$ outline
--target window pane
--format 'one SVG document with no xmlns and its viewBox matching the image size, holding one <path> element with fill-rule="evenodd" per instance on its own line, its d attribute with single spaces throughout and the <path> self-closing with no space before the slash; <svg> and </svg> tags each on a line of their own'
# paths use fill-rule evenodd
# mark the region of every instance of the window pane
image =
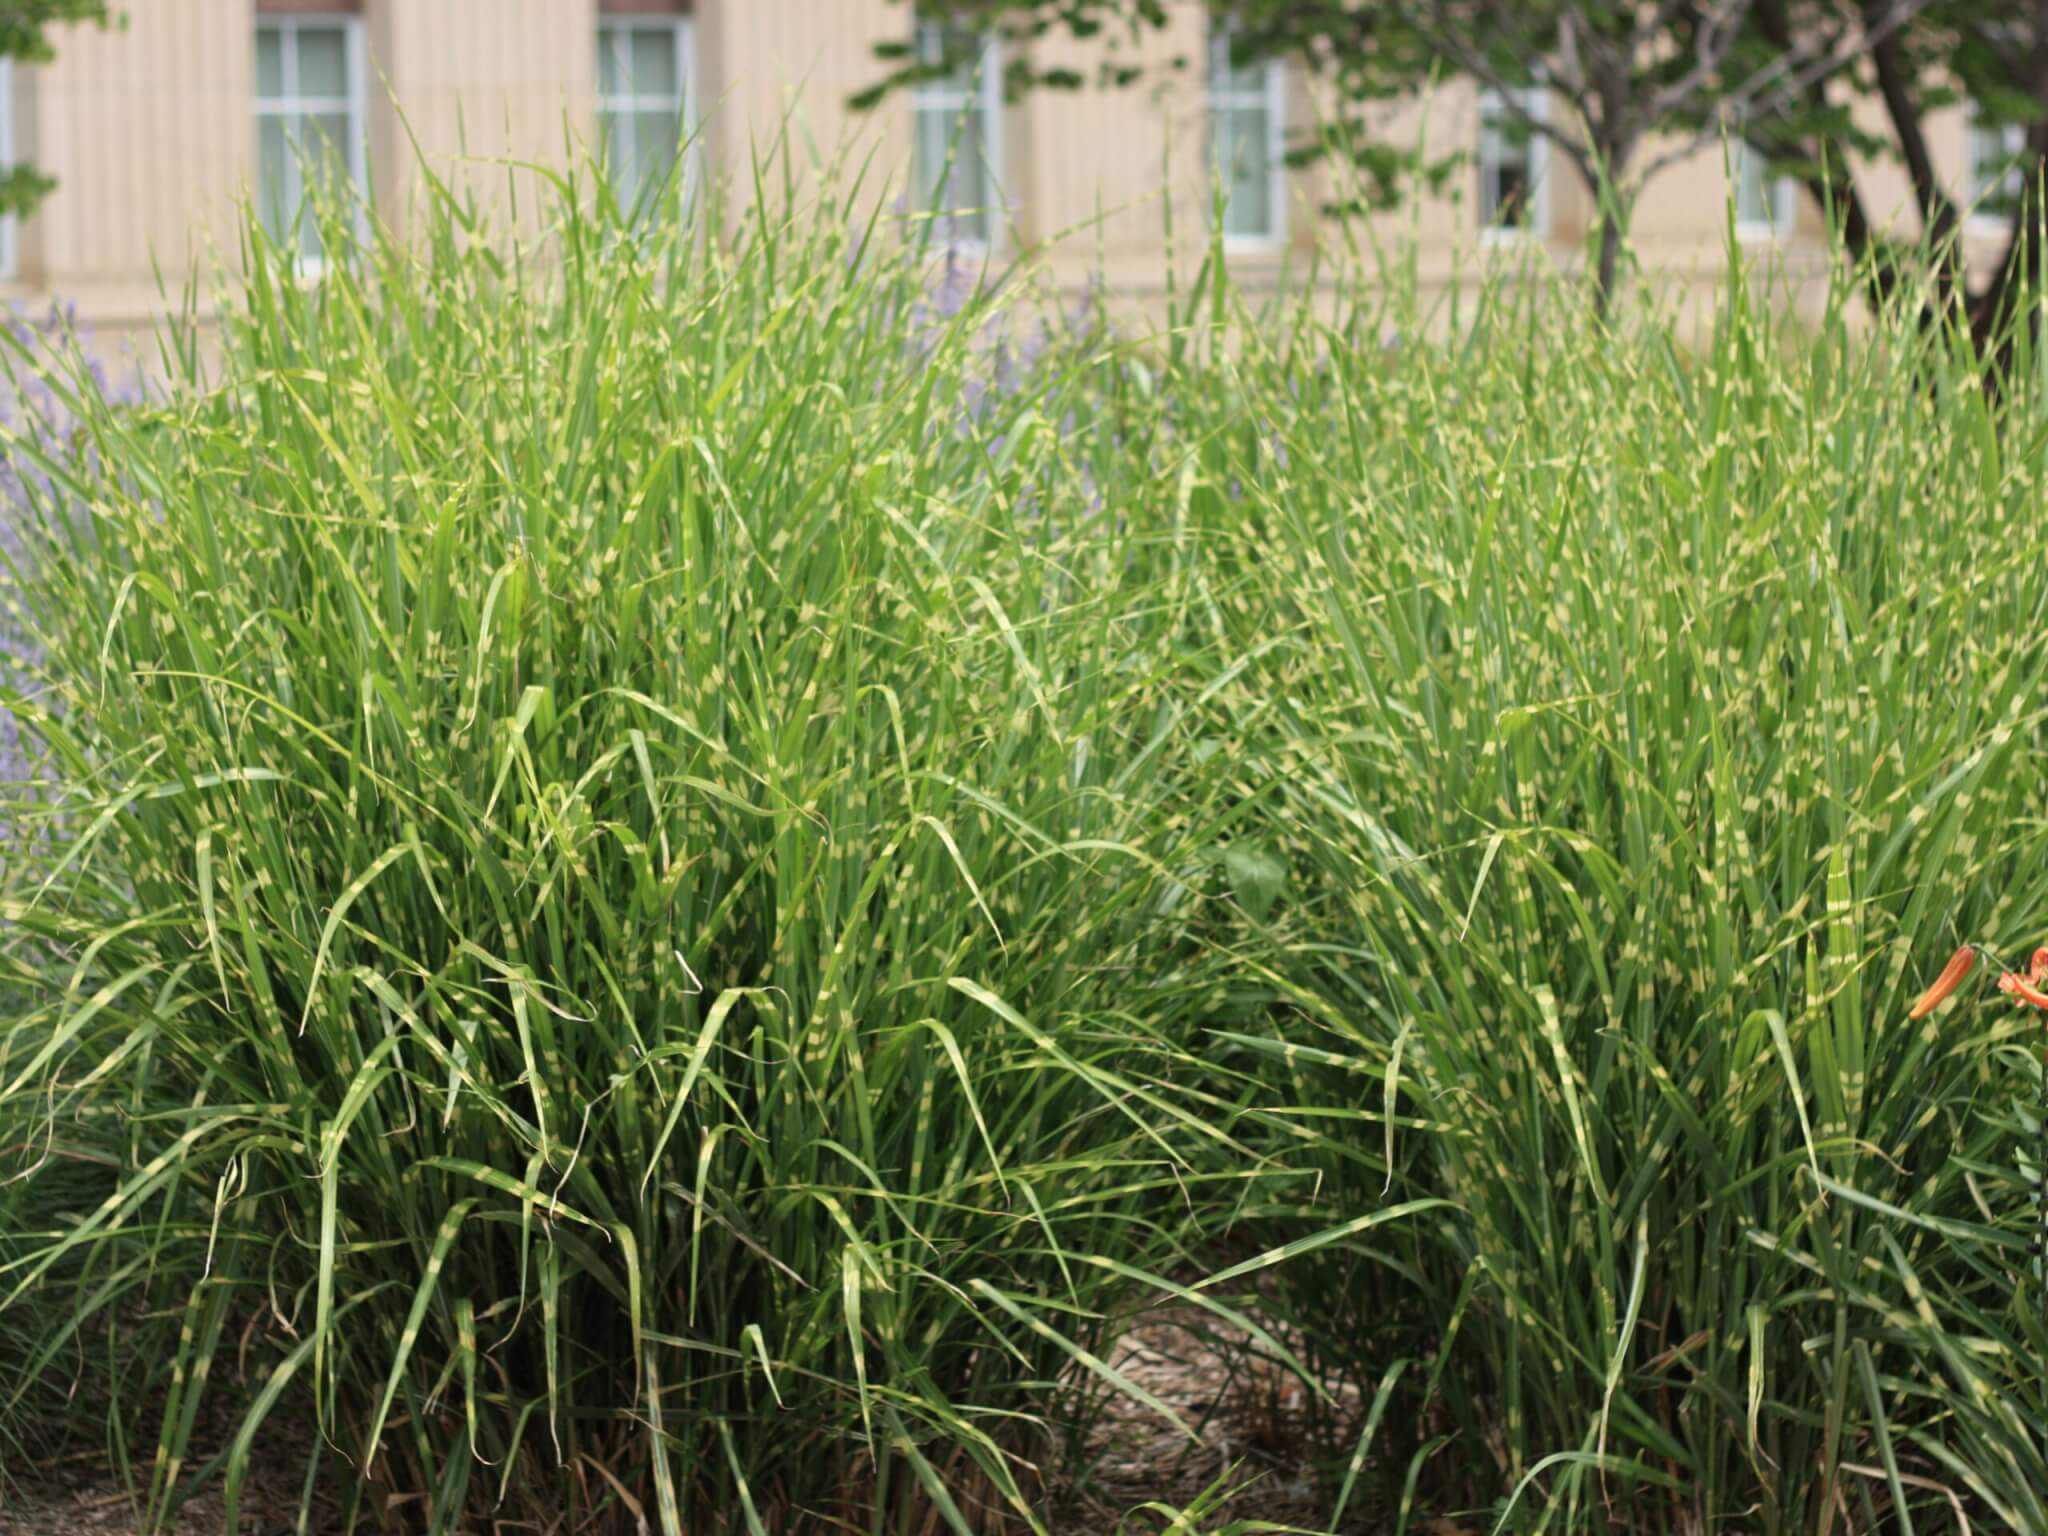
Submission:
<svg viewBox="0 0 2048 1536">
<path fill-rule="evenodd" d="M 934 109 L 920 109 L 914 113 L 914 157 L 917 205 L 927 211 L 939 206 L 942 189 L 941 181 L 951 142 L 954 120 L 949 114 Z"/>
<path fill-rule="evenodd" d="M 990 237 L 992 213 L 984 207 L 963 205 L 948 214 L 941 233 L 948 239 L 985 245 Z"/>
<path fill-rule="evenodd" d="M 672 97 L 678 94 L 680 88 L 677 68 L 675 34 L 667 28 L 645 28 L 635 30 L 631 35 L 632 89 L 640 95 Z"/>
<path fill-rule="evenodd" d="M 307 174 L 344 181 L 350 178 L 350 151 L 351 123 L 346 113 L 321 113 L 308 115 L 303 121 L 305 125 L 303 147 L 307 160 Z"/>
<path fill-rule="evenodd" d="M 319 223 L 309 208 L 301 220 L 299 228 L 299 247 L 302 258 L 309 263 L 317 263 L 323 258 L 323 246 Z"/>
<path fill-rule="evenodd" d="M 602 95 L 611 96 L 620 93 L 622 76 L 619 61 L 624 44 L 623 29 L 613 26 L 601 26 L 598 35 L 599 88 Z"/>
<path fill-rule="evenodd" d="M 259 97 L 273 99 L 283 95 L 284 86 L 281 37 L 276 27 L 259 27 L 256 36 L 257 93 Z"/>
<path fill-rule="evenodd" d="M 1530 223 L 1532 186 L 1525 161 L 1517 159 L 1503 159 L 1496 164 L 1487 186 L 1484 212 L 1486 225 L 1499 228 L 1524 228 Z"/>
<path fill-rule="evenodd" d="M 599 114 L 599 129 L 601 153 L 609 169 L 614 187 L 622 197 L 630 197 L 634 183 L 633 169 L 632 119 L 630 115 L 607 111 Z"/>
<path fill-rule="evenodd" d="M 1210 79 L 1212 90 L 1234 93 L 1263 94 L 1265 87 L 1265 66 L 1262 61 L 1250 60 L 1238 65 L 1232 63 L 1232 48 L 1233 28 L 1219 27 L 1211 34 Z"/>
<path fill-rule="evenodd" d="M 329 27 L 305 27 L 297 31 L 298 95 L 309 98 L 339 99 L 350 96 L 345 35 L 342 29 Z"/>
<path fill-rule="evenodd" d="M 1221 165 L 1227 192 L 1225 233 L 1252 236 L 1269 235 L 1274 227 L 1271 166 L 1268 155 L 1269 117 L 1263 109 L 1217 112 L 1216 124 Z"/>
<path fill-rule="evenodd" d="M 926 64 L 936 64 L 949 58 L 952 62 L 944 77 L 928 83 L 941 89 L 964 93 L 973 92 L 987 56 L 987 42 L 969 29 L 926 21 L 918 23 L 915 40 L 918 60 Z"/>
<path fill-rule="evenodd" d="M 1526 228 L 1532 223 L 1535 158 L 1528 128 L 1514 117 L 1507 103 L 1491 95 L 1482 100 L 1479 167 L 1479 211 L 1482 227 L 1506 229 Z"/>
<path fill-rule="evenodd" d="M 1763 158 L 1745 145 L 1739 144 L 1733 147 L 1736 188 L 1736 215 L 1739 223 L 1755 226 L 1775 225 L 1774 210 L 1771 205 L 1770 190 L 1765 177 Z"/>
<path fill-rule="evenodd" d="M 970 217 L 977 227 L 983 222 L 983 215 L 992 199 L 989 170 L 986 160 L 987 126 L 985 114 L 977 110 L 966 114 L 955 157 L 950 188 L 954 208 Z"/>
<path fill-rule="evenodd" d="M 634 115 L 635 135 L 634 172 L 640 183 L 636 191 L 658 187 L 667 176 L 676 159 L 681 125 L 679 116 L 672 112 L 642 112 Z"/>
<path fill-rule="evenodd" d="M 947 216 L 947 225 L 940 233 L 985 240 L 991 225 L 992 180 L 985 158 L 986 115 L 976 111 L 960 114 L 925 108 L 915 114 L 915 178 L 920 207 L 927 211 Z"/>
<path fill-rule="evenodd" d="M 1996 128 L 1980 123 L 1973 123 L 1970 135 L 1971 184 L 1973 193 L 1980 196 L 1990 191 L 1995 180 L 1997 163 L 2001 157 L 2002 146 Z"/>
<path fill-rule="evenodd" d="M 2017 164 L 2018 132 L 2004 125 L 1973 120 L 1970 137 L 1971 191 L 1975 215 L 1982 217 L 2011 217 L 2017 206 L 2021 189 L 2021 173 Z"/>
<path fill-rule="evenodd" d="M 257 198 L 258 212 L 265 229 L 274 237 L 281 237 L 289 225 L 291 210 L 295 200 L 286 119 L 276 116 L 265 116 L 258 119 L 259 146 Z"/>
</svg>

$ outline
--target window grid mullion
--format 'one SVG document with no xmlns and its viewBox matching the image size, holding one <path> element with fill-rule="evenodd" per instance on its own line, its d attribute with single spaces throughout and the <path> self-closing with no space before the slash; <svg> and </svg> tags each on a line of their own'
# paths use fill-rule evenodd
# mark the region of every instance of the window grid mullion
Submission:
<svg viewBox="0 0 2048 1536">
<path fill-rule="evenodd" d="M 600 80 L 596 103 L 606 131 L 605 153 L 612 178 L 622 194 L 630 196 L 670 158 L 666 152 L 648 150 L 641 142 L 653 124 L 665 131 L 678 127 L 686 136 L 693 95 L 693 31 L 686 16 L 672 21 L 656 19 L 629 20 L 600 17 L 597 34 Z M 673 86 L 665 90 L 641 90 L 635 73 L 638 48 L 643 44 L 657 45 L 666 53 Z M 693 181 L 692 156 L 684 156 L 678 143 L 675 161 L 687 183 Z M 601 81 L 607 63 L 614 78 L 608 91 Z"/>
<path fill-rule="evenodd" d="M 305 193 L 302 158 L 304 153 L 304 121 L 299 105 L 298 55 L 299 42 L 297 21 L 287 20 L 279 25 L 278 35 L 280 60 L 280 100 L 283 106 L 285 201 L 280 211 L 288 226 L 280 233 L 291 235 L 295 243 L 304 237 L 297 225 L 303 220 Z"/>
<path fill-rule="evenodd" d="M 620 156 L 626 187 L 638 187 L 640 183 L 640 168 L 638 162 L 638 127 L 633 110 L 627 109 L 615 112 L 615 130 L 621 142 L 613 148 Z M 629 88 L 632 78 L 632 48 L 630 27 L 615 23 L 610 30 L 615 89 Z"/>
<path fill-rule="evenodd" d="M 1269 245 L 1282 237 L 1285 195 L 1280 138 L 1284 132 L 1285 82 L 1276 60 L 1260 59 L 1238 68 L 1231 60 L 1236 23 L 1224 19 L 1212 24 L 1205 95 L 1208 110 L 1211 172 L 1224 178 L 1223 237 L 1251 245 Z M 1258 203 L 1246 205 L 1235 194 L 1241 179 L 1255 175 L 1260 183 Z"/>
<path fill-rule="evenodd" d="M 297 21 L 287 21 L 282 26 L 279 39 L 282 98 L 288 110 L 284 120 L 288 229 L 296 245 L 302 245 L 306 190 L 304 181 L 305 125 L 302 110 L 299 105 L 298 26 Z"/>
<path fill-rule="evenodd" d="M 988 205 L 969 210 L 944 206 L 963 195 L 956 183 L 963 175 L 971 175 L 983 188 L 984 202 L 993 195 L 1000 154 L 1000 78 L 994 42 L 986 37 L 973 40 L 973 57 L 966 82 L 956 76 L 914 84 L 910 93 L 913 160 L 919 182 L 933 182 L 931 212 L 947 212 L 960 233 L 972 229 L 970 238 L 980 243 L 994 238 L 993 211 Z M 914 49 L 920 63 L 930 64 L 942 59 L 947 39 L 933 24 L 918 22 Z M 934 125 L 946 126 L 947 149 L 944 164 L 925 164 L 927 132 Z"/>
</svg>

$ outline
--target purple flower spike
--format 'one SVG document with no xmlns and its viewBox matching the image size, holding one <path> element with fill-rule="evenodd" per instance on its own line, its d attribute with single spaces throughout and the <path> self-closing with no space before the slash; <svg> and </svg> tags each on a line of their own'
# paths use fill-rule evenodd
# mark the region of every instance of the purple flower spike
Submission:
<svg viewBox="0 0 2048 1536">
<path fill-rule="evenodd" d="M 77 326 L 75 306 L 55 304 L 33 320 L 16 309 L 3 318 L 13 338 L 42 367 L 33 372 L 17 369 L 12 409 L 0 409 L 0 418 L 16 435 L 52 452 L 78 455 L 89 474 L 97 469 L 96 450 L 81 440 L 80 425 L 42 377 L 42 369 L 78 377 L 83 387 L 110 404 L 133 404 L 144 398 L 140 372 L 118 387 L 111 385 L 104 364 L 85 347 Z M 26 454 L 0 454 L 0 683 L 20 693 L 34 688 L 43 657 L 33 637 L 14 581 L 35 559 L 32 531 L 40 515 L 48 513 L 57 490 L 49 475 Z M 0 786 L 21 786 L 35 777 L 33 743 L 25 739 L 21 722 L 0 705 Z M 12 836 L 12 828 L 0 824 L 0 842 Z"/>
</svg>

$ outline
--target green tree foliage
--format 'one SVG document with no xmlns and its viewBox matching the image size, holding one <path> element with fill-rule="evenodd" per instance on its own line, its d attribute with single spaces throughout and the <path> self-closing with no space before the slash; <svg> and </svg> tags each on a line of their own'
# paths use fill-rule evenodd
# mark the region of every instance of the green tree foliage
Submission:
<svg viewBox="0 0 2048 1536">
<path fill-rule="evenodd" d="M 1844 67 L 1854 52 L 1832 35 L 1802 35 L 1779 55 L 1764 60 L 1741 48 L 1759 0 L 1724 0 L 1721 4 L 1634 3 L 1630 0 L 1231 0 L 1210 9 L 1235 21 L 1238 57 L 1292 57 L 1334 88 L 1328 112 L 1298 156 L 1340 155 L 1358 168 L 1367 201 L 1390 202 L 1412 172 L 1440 179 L 1454 162 L 1386 142 L 1375 130 L 1374 110 L 1437 77 L 1463 74 L 1500 93 L 1514 131 L 1545 140 L 1599 201 L 1596 292 L 1603 301 L 1612 291 L 1633 202 L 1647 180 L 1676 156 L 1649 150 L 1654 132 L 1683 123 L 1691 151 L 1715 135 L 1724 112 L 1742 119 L 1779 109 L 1805 85 Z M 921 9 L 1023 43 L 1062 28 L 1075 37 L 1103 36 L 1109 43 L 1102 74 L 1111 83 L 1131 83 L 1139 73 L 1121 54 L 1147 31 L 1166 27 L 1174 9 L 1155 0 L 933 0 Z M 1033 85 L 1076 86 L 1084 81 L 1074 70 L 1035 71 L 1023 49 L 1013 49 L 1004 84 L 1013 93 Z M 864 99 L 924 77 L 931 67 L 892 45 L 880 51 L 898 67 Z M 1541 78 L 1563 110 L 1535 112 L 1522 88 Z"/>
<path fill-rule="evenodd" d="M 2048 147 L 2048 0 L 1996 7 L 1974 0 L 1336 0 L 1219 0 L 1212 11 L 1236 20 L 1239 56 L 1292 58 L 1332 90 L 1325 114 L 1296 156 L 1340 155 L 1356 165 L 1366 200 L 1391 203 L 1416 176 L 1439 181 L 1455 160 L 1434 159 L 1375 133 L 1374 111 L 1442 76 L 1463 75 L 1500 90 L 1542 78 L 1561 108 L 1540 119 L 1504 94 L 1520 131 L 1543 138 L 1600 199 L 1598 288 L 1610 291 L 1635 198 L 1657 173 L 1726 135 L 1769 157 L 1775 173 L 1793 175 L 1838 228 L 1851 260 L 1869 265 L 1881 295 L 1898 285 L 1900 246 L 1873 218 L 1863 182 L 1876 164 L 1904 165 L 1939 285 L 1929 313 L 1965 306 L 1981 339 L 1999 332 L 2020 276 L 2040 258 L 2038 182 Z M 1160 0 L 920 0 L 920 10 L 1024 44 L 1053 32 L 1103 42 L 1099 82 L 1128 85 L 1141 77 L 1134 45 L 1167 26 L 1176 8 Z M 1987 207 L 1983 156 L 1945 178 L 1930 149 L 1929 114 L 1971 101 L 1989 138 L 2016 129 L 1996 176 L 2004 191 Z M 1969 272 L 1958 235 L 1965 212 L 2011 214 L 2010 234 L 1979 273 Z M 1078 70 L 1035 68 L 1027 47 L 1005 52 L 1006 90 L 1086 85 Z M 878 51 L 893 69 L 861 99 L 870 102 L 939 68 L 892 44 Z"/>
<path fill-rule="evenodd" d="M 105 0 L 0 0 L 0 58 L 31 63 L 46 62 L 56 56 L 49 30 L 63 23 L 91 22 L 104 26 L 109 21 Z M 24 162 L 0 166 L 0 214 L 21 216 L 30 213 L 55 186 L 55 180 Z"/>
</svg>

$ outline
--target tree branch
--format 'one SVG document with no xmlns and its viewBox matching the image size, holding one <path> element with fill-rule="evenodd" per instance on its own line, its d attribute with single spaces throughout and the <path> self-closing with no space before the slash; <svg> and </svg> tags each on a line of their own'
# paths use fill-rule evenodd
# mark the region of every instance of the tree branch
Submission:
<svg viewBox="0 0 2048 1536">
<path fill-rule="evenodd" d="M 1564 132 L 1560 126 L 1531 112 L 1521 97 L 1528 85 L 1513 83 L 1502 76 L 1485 56 L 1431 20 L 1427 9 L 1403 8 L 1404 19 L 1461 72 L 1469 75 L 1499 96 L 1506 111 L 1527 134 L 1544 139 L 1565 153 L 1589 186 L 1596 180 L 1590 146 Z M 1588 121 L 1593 120 L 1582 99 L 1573 101 Z"/>
<path fill-rule="evenodd" d="M 1923 224 L 1932 239 L 1939 241 L 1952 232 L 1956 221 L 1954 205 L 1942 188 L 1925 136 L 1921 112 L 1913 93 L 1896 36 L 1886 35 L 1869 46 L 1881 96 L 1899 142 Z M 1868 19 L 1876 8 L 1871 0 L 1864 0 L 1862 11 Z"/>
<path fill-rule="evenodd" d="M 1885 39 L 1930 4 L 1932 0 L 1892 0 L 1883 16 L 1851 39 L 1837 39 L 1816 52 L 1809 40 L 1791 38 L 1788 31 L 1778 57 L 1723 99 L 1723 120 L 1746 138 L 1753 119 L 1773 117 L 1801 93 L 1843 68 L 1855 54 Z M 1640 175 L 1643 181 L 1712 144 L 1724 130 L 1719 124 L 1702 129 L 1656 157 Z M 1808 60 L 1802 67 L 1793 67 L 1802 56 Z"/>
<path fill-rule="evenodd" d="M 1740 30 L 1740 25 L 1755 0 L 1724 0 L 1700 16 L 1695 39 L 1695 62 L 1687 72 L 1652 96 L 1644 114 L 1647 121 L 1653 123 L 1660 121 L 1687 103 L 1719 71 Z"/>
<path fill-rule="evenodd" d="M 1876 248 L 1878 237 L 1842 150 L 1828 134 L 1810 146 L 1779 130 L 1761 125 L 1780 154 L 1792 148 L 1811 168 L 1799 178 L 1818 208 L 1834 210 L 1850 264 L 1862 265 Z M 1794 47 L 1795 40 L 1784 0 L 1760 0 L 1754 14 L 1767 40 L 1782 53 Z M 1805 88 L 1806 105 L 1818 117 L 1824 117 L 1831 107 L 1826 80 L 1811 81 Z M 1877 263 L 1871 268 L 1880 300 L 1887 299 L 1896 286 L 1897 276 L 1889 264 Z"/>
</svg>

